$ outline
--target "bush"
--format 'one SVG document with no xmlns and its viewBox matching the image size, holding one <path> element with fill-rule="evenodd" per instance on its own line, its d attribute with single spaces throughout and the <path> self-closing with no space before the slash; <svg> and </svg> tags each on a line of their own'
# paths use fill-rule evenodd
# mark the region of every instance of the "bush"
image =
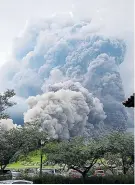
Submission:
<svg viewBox="0 0 135 185">
<path fill-rule="evenodd" d="M 12 174 L 10 170 L 0 170 L 0 181 L 3 180 L 11 180 L 12 178 Z"/>
<path fill-rule="evenodd" d="M 50 175 L 46 175 L 41 178 L 37 176 L 33 177 L 34 178 L 28 177 L 23 177 L 27 180 L 29 180 L 33 181 L 34 184 L 84 184 L 82 183 L 87 184 L 134 184 L 134 176 L 128 175 L 111 176 L 99 177 L 92 176 L 92 177 L 87 178 L 84 180 L 81 178 L 75 178 L 60 176 Z"/>
</svg>

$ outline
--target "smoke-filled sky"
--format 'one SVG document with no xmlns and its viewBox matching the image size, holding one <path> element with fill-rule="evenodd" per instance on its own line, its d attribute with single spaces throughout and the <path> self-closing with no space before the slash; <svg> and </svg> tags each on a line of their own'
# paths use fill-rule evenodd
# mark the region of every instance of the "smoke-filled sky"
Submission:
<svg viewBox="0 0 135 185">
<path fill-rule="evenodd" d="M 60 130 L 64 130 L 68 138 L 72 135 L 78 135 L 74 132 L 77 128 L 76 124 L 83 124 L 77 129 L 84 130 L 91 130 L 89 127 L 94 123 L 96 128 L 99 123 L 110 124 L 112 128 L 117 128 L 121 129 L 126 127 L 127 117 L 125 110 L 121 103 L 125 99 L 124 95 L 129 96 L 133 91 L 133 22 L 133 0 L 80 0 L 49 0 L 32 0 L 22 1 L 14 0 L 10 1 L 6 0 L 0 0 L 0 19 L 1 23 L 0 38 L 0 92 L 7 88 L 14 88 L 17 95 L 14 99 L 18 104 L 10 112 L 16 122 L 20 120 L 20 116 L 25 112 L 25 121 L 29 121 L 33 117 L 37 115 L 45 119 L 43 127 L 51 131 L 53 135 L 63 138 Z M 27 112 L 27 105 L 25 101 L 30 96 L 37 96 L 28 99 L 29 110 Z M 74 122 L 66 119 L 71 116 Z M 87 102 L 86 94 L 91 98 Z M 80 84 L 78 88 L 75 83 Z M 56 113 L 52 110 L 56 108 Z M 69 111 L 73 108 L 73 112 Z M 80 107 L 77 106 L 80 102 Z M 61 116 L 59 115 L 62 110 Z M 43 93 L 47 94 L 41 95 Z"/>
<path fill-rule="evenodd" d="M 12 49 L 12 43 L 15 38 L 24 27 L 27 20 L 34 19 L 43 18 L 59 12 L 71 12 L 75 15 L 82 18 L 92 18 L 94 26 L 105 31 L 107 34 L 114 35 L 120 35 L 124 37 L 124 38 L 128 40 L 128 51 L 126 55 L 125 60 L 120 67 L 121 76 L 123 81 L 124 88 L 127 96 L 129 96 L 133 91 L 133 33 L 134 17 L 133 19 L 134 13 L 134 1 L 132 0 L 72 0 L 22 0 L 24 1 L 14 0 L 11 1 L 7 0 L 0 0 L 0 21 L 1 25 L 0 34 L 0 66 L 10 57 Z"/>
</svg>

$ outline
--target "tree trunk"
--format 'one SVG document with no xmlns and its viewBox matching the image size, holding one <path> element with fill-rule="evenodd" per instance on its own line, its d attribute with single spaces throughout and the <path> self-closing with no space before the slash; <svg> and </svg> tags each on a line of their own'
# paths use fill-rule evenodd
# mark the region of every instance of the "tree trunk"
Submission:
<svg viewBox="0 0 135 185">
<path fill-rule="evenodd" d="M 85 181 L 85 179 L 88 172 L 93 166 L 97 161 L 97 159 L 93 159 L 89 167 L 86 167 L 84 171 L 78 170 L 80 169 L 73 167 L 75 166 L 71 166 L 70 168 L 79 172 L 79 174 L 80 172 L 83 178 L 83 184 Z"/>
<path fill-rule="evenodd" d="M 2 171 L 4 171 L 7 165 L 5 165 L 2 167 Z"/>
<path fill-rule="evenodd" d="M 87 174 L 87 171 L 85 170 L 82 174 L 83 180 L 84 182 Z"/>
<path fill-rule="evenodd" d="M 125 175 L 127 173 L 128 169 L 129 168 L 125 167 L 125 162 L 124 158 L 122 158 L 123 170 L 123 174 Z"/>
<path fill-rule="evenodd" d="M 2 174 L 4 174 L 4 171 L 7 165 L 1 165 L 0 172 Z"/>
<path fill-rule="evenodd" d="M 123 170 L 124 175 L 127 173 L 128 169 L 128 167 L 127 169 L 124 165 Z"/>
<path fill-rule="evenodd" d="M 39 176 L 42 177 L 42 169 L 43 157 L 42 148 L 41 148 L 40 161 L 40 172 Z"/>
</svg>

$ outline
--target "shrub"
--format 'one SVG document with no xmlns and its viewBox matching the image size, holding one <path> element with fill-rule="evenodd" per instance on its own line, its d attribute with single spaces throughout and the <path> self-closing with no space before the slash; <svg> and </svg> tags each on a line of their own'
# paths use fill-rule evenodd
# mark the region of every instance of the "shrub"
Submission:
<svg viewBox="0 0 135 185">
<path fill-rule="evenodd" d="M 28 180 L 33 181 L 34 184 L 134 184 L 134 176 L 128 175 L 111 176 L 99 177 L 92 176 L 84 180 L 81 178 L 75 178 L 60 176 L 50 175 L 46 175 L 41 178 L 38 176 L 33 177 L 28 177 L 26 176 L 22 178 Z"/>
</svg>

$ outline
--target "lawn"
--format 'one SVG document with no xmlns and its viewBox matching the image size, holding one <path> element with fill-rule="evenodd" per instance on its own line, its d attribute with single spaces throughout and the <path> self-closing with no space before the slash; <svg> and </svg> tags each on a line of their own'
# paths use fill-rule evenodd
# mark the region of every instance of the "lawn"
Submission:
<svg viewBox="0 0 135 185">
<path fill-rule="evenodd" d="M 8 169 L 18 169 L 31 168 L 38 168 L 41 166 L 27 166 L 23 165 L 18 162 L 17 163 L 13 163 L 8 165 L 7 168 Z M 46 169 L 51 168 L 55 168 L 55 169 L 60 167 L 58 166 L 43 166 L 43 168 L 48 168 Z"/>
<path fill-rule="evenodd" d="M 38 151 L 40 150 L 29 153 L 27 157 L 21 156 L 19 160 L 16 162 L 12 163 L 7 166 L 7 169 L 17 169 L 32 168 L 39 168 L 40 166 L 40 151 Z M 58 165 L 52 166 L 43 165 L 43 168 L 59 168 L 59 167 Z M 46 160 L 46 156 L 44 154 L 43 159 L 44 160 Z M 36 164 L 34 165 L 29 163 L 38 163 L 36 166 Z"/>
<path fill-rule="evenodd" d="M 16 162 L 12 163 L 7 166 L 8 169 L 17 169 L 32 168 L 39 168 L 40 166 L 40 150 L 36 150 L 38 151 L 30 152 L 25 158 L 24 156 L 20 156 L 20 159 Z M 60 168 L 58 165 L 52 166 L 43 165 L 43 168 Z M 46 156 L 44 154 L 43 158 L 44 162 L 46 160 Z M 100 163 L 100 160 L 96 161 L 99 163 Z M 101 160 L 105 162 L 105 160 L 103 159 Z"/>
<path fill-rule="evenodd" d="M 17 162 L 15 163 L 9 164 L 7 167 L 7 169 L 18 169 L 31 168 L 39 168 L 39 166 L 26 166 L 19 163 L 21 162 Z"/>
</svg>

